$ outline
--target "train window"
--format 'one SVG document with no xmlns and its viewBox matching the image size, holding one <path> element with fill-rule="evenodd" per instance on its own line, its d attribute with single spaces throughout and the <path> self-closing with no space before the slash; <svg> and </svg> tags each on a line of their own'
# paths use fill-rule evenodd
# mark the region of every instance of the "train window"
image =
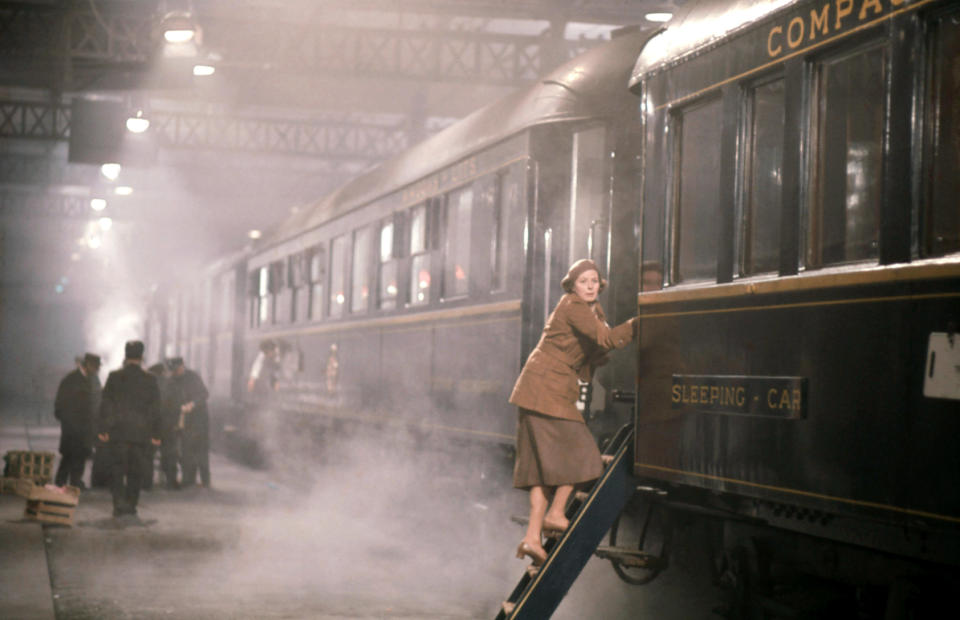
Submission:
<svg viewBox="0 0 960 620">
<path fill-rule="evenodd" d="M 248 274 L 247 286 L 248 310 L 248 323 L 250 328 L 256 328 L 259 324 L 259 270 L 254 270 Z"/>
<path fill-rule="evenodd" d="M 395 226 L 393 216 L 381 221 L 379 245 L 378 294 L 379 307 L 383 309 L 391 309 L 396 307 L 398 289 L 397 282 L 397 261 L 394 255 Z"/>
<path fill-rule="evenodd" d="M 445 239 L 444 246 L 443 297 L 448 298 L 464 296 L 469 293 L 470 243 L 470 226 L 474 192 L 472 187 L 464 187 L 448 194 L 444 218 Z"/>
<path fill-rule="evenodd" d="M 270 294 L 272 299 L 273 309 L 271 318 L 271 322 L 275 324 L 283 323 L 289 319 L 291 302 L 290 291 L 287 286 L 286 277 L 286 261 L 281 260 L 270 263 L 269 270 Z"/>
<path fill-rule="evenodd" d="M 308 281 L 309 265 L 308 261 L 309 257 L 306 252 L 299 252 L 289 257 L 288 274 L 288 282 L 291 298 L 290 319 L 293 323 L 306 318 L 309 305 L 309 292 L 307 287 Z"/>
<path fill-rule="evenodd" d="M 676 283 L 695 280 L 714 279 L 717 275 L 718 225 L 717 198 L 720 192 L 720 130 L 722 123 L 722 107 L 719 99 L 712 99 L 683 109 L 674 115 L 671 123 L 674 134 L 674 173 L 671 239 L 673 272 L 672 282 Z"/>
<path fill-rule="evenodd" d="M 309 304 L 310 310 L 309 316 L 311 320 L 317 320 L 323 317 L 324 293 L 324 288 L 326 273 L 326 254 L 324 244 L 320 244 L 308 250 L 309 256 L 309 264 L 310 298 Z"/>
<path fill-rule="evenodd" d="M 428 211 L 426 202 L 411 209 L 408 221 L 409 232 L 410 278 L 409 301 L 411 305 L 423 304 L 429 302 L 430 294 L 431 275 L 430 256 L 428 252 Z"/>
<path fill-rule="evenodd" d="M 924 176 L 928 183 L 923 226 L 924 234 L 923 253 L 930 256 L 960 251 L 960 210 L 957 206 L 957 197 L 960 193 L 960 179 L 956 172 L 960 167 L 960 99 L 960 14 L 956 11 L 938 20 L 933 29 L 929 96 L 930 106 L 927 112 L 927 132 L 925 153 L 928 171 Z"/>
<path fill-rule="evenodd" d="M 371 243 L 373 239 L 372 228 L 366 227 L 354 230 L 351 291 L 351 313 L 362 313 L 367 311 L 370 294 L 369 283 L 371 256 Z"/>
<path fill-rule="evenodd" d="M 346 299 L 346 280 L 347 236 L 343 235 L 332 240 L 330 246 L 331 261 L 330 272 L 329 316 L 335 318 L 343 316 Z"/>
<path fill-rule="evenodd" d="M 871 259 L 878 257 L 878 238 L 882 180 L 885 86 L 888 60 L 886 47 L 872 45 L 820 60 L 814 67 L 814 98 L 812 103 L 810 128 L 811 148 L 807 262 L 809 268 Z"/>
<path fill-rule="evenodd" d="M 233 273 L 228 273 L 223 276 L 220 282 L 220 313 L 219 328 L 223 331 L 228 331 L 232 329 L 234 314 L 235 277 Z"/>
<path fill-rule="evenodd" d="M 778 77 L 750 85 L 745 92 L 744 129 L 746 134 L 741 142 L 745 151 L 743 155 L 743 191 L 740 224 L 740 274 L 747 275 L 776 271 L 779 265 L 780 223 L 782 204 L 782 167 L 784 148 L 784 124 L 785 96 L 783 77 Z"/>
</svg>

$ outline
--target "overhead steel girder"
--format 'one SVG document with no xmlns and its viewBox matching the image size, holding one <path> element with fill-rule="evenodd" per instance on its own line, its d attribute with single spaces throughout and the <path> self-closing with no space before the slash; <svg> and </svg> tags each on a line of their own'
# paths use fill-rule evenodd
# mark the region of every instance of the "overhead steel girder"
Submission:
<svg viewBox="0 0 960 620">
<path fill-rule="evenodd" d="M 35 217 L 62 219 L 82 219 L 89 220 L 91 216 L 90 201 L 89 197 L 48 192 L 0 190 L 0 218 L 13 218 L 19 220 Z"/>
<path fill-rule="evenodd" d="M 154 129 L 160 146 L 171 148 L 191 148 L 293 155 L 331 159 L 379 161 L 408 149 L 409 134 L 404 126 L 389 126 L 339 121 L 293 121 L 190 114 L 172 114 L 164 112 L 153 115 Z"/>
<path fill-rule="evenodd" d="M 151 115 L 153 133 L 160 147 L 221 150 L 292 155 L 308 157 L 369 162 L 379 161 L 403 151 L 409 146 L 409 135 L 404 125 L 389 126 L 341 120 L 298 121 L 269 119 L 259 119 L 222 115 L 204 115 L 184 113 L 156 112 Z M 0 101 L 0 138 L 62 140 L 69 140 L 71 114 L 69 105 L 38 102 Z"/>
<path fill-rule="evenodd" d="M 405 30 L 381 30 L 327 26 L 306 27 L 274 22 L 263 24 L 224 20 L 205 26 L 205 39 L 210 47 L 222 51 L 225 70 L 232 65 L 244 68 L 257 68 L 285 73 L 302 73 L 386 79 L 408 79 L 441 82 L 462 82 L 517 86 L 533 81 L 549 69 L 596 43 L 592 41 L 570 42 L 545 36 L 529 36 L 458 32 Z"/>
<path fill-rule="evenodd" d="M 317 76 L 342 76 L 482 83 L 515 86 L 535 79 L 544 71 L 593 44 L 589 41 L 567 42 L 555 35 L 525 36 L 438 30 L 380 30 L 342 27 L 331 24 L 244 20 L 233 14 L 204 16 L 200 13 L 204 35 L 204 49 L 220 53 L 225 72 L 231 67 Z M 148 71 L 158 49 L 155 33 L 156 15 L 147 9 L 150 3 L 82 3 L 60 6 L 0 2 L 0 77 L 4 82 L 35 86 L 45 77 L 48 87 L 64 90 L 81 90 L 90 86 L 135 88 Z"/>
</svg>

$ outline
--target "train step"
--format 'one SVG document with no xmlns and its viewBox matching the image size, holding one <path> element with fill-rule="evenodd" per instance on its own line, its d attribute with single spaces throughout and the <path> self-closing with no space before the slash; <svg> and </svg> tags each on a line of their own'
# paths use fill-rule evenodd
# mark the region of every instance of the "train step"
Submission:
<svg viewBox="0 0 960 620">
<path fill-rule="evenodd" d="M 598 546 L 593 554 L 602 559 L 615 560 L 623 566 L 634 568 L 642 568 L 654 570 L 661 570 L 666 568 L 666 561 L 661 557 L 656 555 L 650 554 L 634 549 L 606 546 Z"/>
<path fill-rule="evenodd" d="M 541 567 L 528 567 L 510 595 L 502 604 L 496 616 L 496 620 L 541 620 L 551 616 L 633 493 L 635 484 L 632 478 L 633 448 L 633 429 L 626 425 L 607 446 L 606 454 L 613 456 L 610 464 L 588 493 L 576 493 L 567 509 L 566 515 L 570 522 L 568 529 L 558 538 L 547 540 L 544 546 L 548 556 Z M 513 518 L 514 521 L 526 523 L 526 519 Z"/>
</svg>

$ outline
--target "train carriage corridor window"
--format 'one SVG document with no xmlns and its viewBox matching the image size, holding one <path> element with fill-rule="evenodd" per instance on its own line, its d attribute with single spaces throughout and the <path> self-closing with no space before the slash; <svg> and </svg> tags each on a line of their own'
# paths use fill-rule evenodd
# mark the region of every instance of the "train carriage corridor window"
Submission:
<svg viewBox="0 0 960 620">
<path fill-rule="evenodd" d="M 467 187 L 452 192 L 448 195 L 445 213 L 443 296 L 449 298 L 464 296 L 469 293 L 469 276 L 471 248 L 470 239 L 470 224 L 474 192 L 472 187 Z"/>
<path fill-rule="evenodd" d="M 931 107 L 927 113 L 927 132 L 925 154 L 928 185 L 924 216 L 924 255 L 933 256 L 960 251 L 960 208 L 957 203 L 960 192 L 960 129 L 960 12 L 955 11 L 939 19 L 933 30 L 933 48 L 929 87 Z"/>
<path fill-rule="evenodd" d="M 879 215 L 881 203 L 885 88 L 888 61 L 886 47 L 873 46 L 822 60 L 815 68 L 814 99 L 811 108 L 811 137 L 814 143 L 810 151 L 813 160 L 811 166 L 810 210 L 808 224 L 807 267 L 816 267 L 878 258 Z"/>
<path fill-rule="evenodd" d="M 370 280 L 371 244 L 373 237 L 372 228 L 368 226 L 354 231 L 351 290 L 351 302 L 350 307 L 351 313 L 362 313 L 367 312 L 370 295 Z"/>
<path fill-rule="evenodd" d="M 331 261 L 330 270 L 329 316 L 334 318 L 343 317 L 347 299 L 346 294 L 346 281 L 347 236 L 343 235 L 332 240 L 330 246 Z"/>
<path fill-rule="evenodd" d="M 722 123 L 722 107 L 719 99 L 713 99 L 682 110 L 674 118 L 674 167 L 672 241 L 673 282 L 713 279 L 717 276 L 718 231 L 718 203 L 720 180 L 720 131 Z"/>
<path fill-rule="evenodd" d="M 316 320 L 323 318 L 324 296 L 324 289 L 326 277 L 326 253 L 324 244 L 319 244 L 308 250 L 309 254 L 309 287 L 310 291 L 309 300 L 309 319 Z"/>
<path fill-rule="evenodd" d="M 397 284 L 397 261 L 394 255 L 394 246 L 395 228 L 392 216 L 382 221 L 380 229 L 379 249 L 378 298 L 379 307 L 383 309 L 391 309 L 396 307 L 398 289 Z"/>
<path fill-rule="evenodd" d="M 409 304 L 414 305 L 428 303 L 430 299 L 431 272 L 430 259 L 428 252 L 428 214 L 427 203 L 415 207 L 411 210 L 409 220 L 409 233 L 410 277 Z"/>
<path fill-rule="evenodd" d="M 753 85 L 747 90 L 745 129 L 748 133 L 742 143 L 746 151 L 744 159 L 743 199 L 740 238 L 740 271 L 742 275 L 749 275 L 777 271 L 779 265 L 780 227 L 782 203 L 782 174 L 785 99 L 783 78 L 778 78 Z"/>
<path fill-rule="evenodd" d="M 272 301 L 271 322 L 274 324 L 280 324 L 289 320 L 290 314 L 290 305 L 291 301 L 290 292 L 286 280 L 286 261 L 281 260 L 272 262 L 269 267 L 269 282 L 270 296 Z"/>
</svg>

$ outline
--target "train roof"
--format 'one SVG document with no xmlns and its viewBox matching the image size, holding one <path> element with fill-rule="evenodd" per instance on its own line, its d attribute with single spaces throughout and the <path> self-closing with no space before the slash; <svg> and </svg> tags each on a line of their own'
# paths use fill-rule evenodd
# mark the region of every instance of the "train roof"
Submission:
<svg viewBox="0 0 960 620">
<path fill-rule="evenodd" d="M 634 88 L 645 74 L 658 69 L 706 47 L 710 46 L 730 37 L 788 6 L 795 4 L 800 0 L 691 0 L 682 7 L 665 28 L 649 40 L 636 62 L 630 78 L 630 87 Z"/>
<path fill-rule="evenodd" d="M 507 96 L 475 112 L 393 158 L 360 175 L 320 201 L 293 215 L 276 229 L 271 236 L 276 243 L 297 232 L 309 229 L 380 197 L 391 193 L 486 147 L 533 126 L 544 124 L 607 116 L 634 99 L 627 89 L 630 70 L 642 46 L 653 31 L 632 27 L 625 29 L 610 41 L 593 48 L 564 64 L 527 89 Z"/>
</svg>

